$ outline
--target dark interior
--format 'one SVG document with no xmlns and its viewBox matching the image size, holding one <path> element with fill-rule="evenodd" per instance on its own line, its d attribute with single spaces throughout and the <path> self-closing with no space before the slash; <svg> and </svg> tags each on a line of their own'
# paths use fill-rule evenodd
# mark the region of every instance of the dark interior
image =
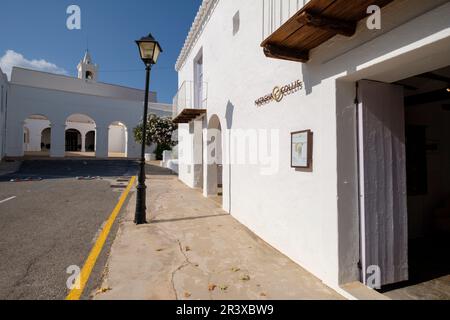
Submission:
<svg viewBox="0 0 450 320">
<path fill-rule="evenodd" d="M 450 274 L 450 257 L 449 253 L 450 239 L 450 96 L 450 67 L 401 80 L 398 84 L 403 85 L 405 89 L 406 162 L 407 168 L 409 255 L 409 281 L 384 288 L 385 291 L 412 285 L 440 278 Z"/>
</svg>

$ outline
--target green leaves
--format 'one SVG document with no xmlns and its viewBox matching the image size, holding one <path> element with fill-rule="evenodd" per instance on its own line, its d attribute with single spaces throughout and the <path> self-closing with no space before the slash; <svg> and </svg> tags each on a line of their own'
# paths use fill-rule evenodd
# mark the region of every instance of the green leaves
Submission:
<svg viewBox="0 0 450 320">
<path fill-rule="evenodd" d="M 146 142 L 145 142 L 147 146 L 151 146 L 152 144 L 156 144 L 160 146 L 172 147 L 177 144 L 172 140 L 172 135 L 174 131 L 178 128 L 176 124 L 173 123 L 171 118 L 162 118 L 152 114 L 147 118 Z M 135 139 L 138 143 L 142 143 L 143 133 L 143 125 L 142 123 L 134 129 L 134 135 Z"/>
</svg>

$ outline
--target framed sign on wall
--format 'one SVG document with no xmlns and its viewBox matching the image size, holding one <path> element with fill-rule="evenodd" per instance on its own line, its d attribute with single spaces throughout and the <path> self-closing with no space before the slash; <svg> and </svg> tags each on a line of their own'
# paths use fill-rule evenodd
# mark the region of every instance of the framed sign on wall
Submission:
<svg viewBox="0 0 450 320">
<path fill-rule="evenodd" d="M 291 133 L 291 167 L 294 168 L 308 169 L 312 169 L 312 165 L 313 139 L 313 134 L 311 130 L 300 131 Z"/>
</svg>

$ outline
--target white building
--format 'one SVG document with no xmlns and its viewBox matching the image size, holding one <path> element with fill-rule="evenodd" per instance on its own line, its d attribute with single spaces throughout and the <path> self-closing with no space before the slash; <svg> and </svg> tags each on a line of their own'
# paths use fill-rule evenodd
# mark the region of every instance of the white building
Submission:
<svg viewBox="0 0 450 320">
<path fill-rule="evenodd" d="M 417 240 L 450 227 L 450 3 L 446 0 L 343 1 L 241 0 L 204 0 L 177 62 L 180 89 L 174 100 L 174 118 L 179 124 L 179 178 L 192 188 L 202 188 L 205 196 L 222 197 L 223 208 L 266 241 L 337 290 L 344 284 L 357 281 L 372 285 L 370 275 L 379 270 L 381 286 L 407 280 L 415 267 L 407 258 Z M 292 168 L 291 157 L 298 149 L 292 150 L 291 133 L 310 129 L 311 163 L 305 168 Z M 369 29 L 377 15 L 365 20 L 370 5 L 381 5 L 381 29 Z M 409 163 L 407 184 L 406 159 Z"/>
<path fill-rule="evenodd" d="M 6 130 L 1 134 L 5 155 L 9 157 L 20 157 L 27 155 L 59 157 L 72 156 L 94 156 L 98 158 L 117 157 L 137 158 L 140 153 L 140 148 L 133 138 L 133 129 L 142 121 L 143 111 L 144 91 L 125 87 L 98 82 L 98 66 L 93 63 L 90 55 L 87 51 L 77 68 L 78 78 L 64 76 L 14 67 L 9 85 L 4 77 L 0 78 L 3 87 L 8 87 L 8 99 L 6 108 L 2 103 L 2 112 L 6 112 Z M 149 112 L 161 116 L 170 116 L 170 106 L 157 103 L 156 93 L 151 92 L 149 99 Z"/>
<path fill-rule="evenodd" d="M 6 132 L 6 106 L 7 100 L 8 84 L 8 80 L 6 74 L 3 73 L 1 69 L 0 70 L 0 160 L 4 157 L 6 149 L 6 138 L 5 140 Z"/>
</svg>

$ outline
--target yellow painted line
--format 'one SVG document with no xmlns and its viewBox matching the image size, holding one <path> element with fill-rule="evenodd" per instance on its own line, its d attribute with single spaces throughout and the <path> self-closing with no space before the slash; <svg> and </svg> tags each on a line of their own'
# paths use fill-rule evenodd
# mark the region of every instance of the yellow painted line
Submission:
<svg viewBox="0 0 450 320">
<path fill-rule="evenodd" d="M 66 298 L 66 300 L 79 300 L 85 288 L 90 276 L 92 271 L 101 252 L 111 230 L 111 229 L 127 198 L 131 189 L 135 183 L 137 177 L 133 177 L 128 185 L 126 189 L 123 193 L 119 201 L 105 225 L 102 231 L 90 253 L 82 269 L 77 281 L 80 285 L 79 288 L 72 289 Z"/>
</svg>

